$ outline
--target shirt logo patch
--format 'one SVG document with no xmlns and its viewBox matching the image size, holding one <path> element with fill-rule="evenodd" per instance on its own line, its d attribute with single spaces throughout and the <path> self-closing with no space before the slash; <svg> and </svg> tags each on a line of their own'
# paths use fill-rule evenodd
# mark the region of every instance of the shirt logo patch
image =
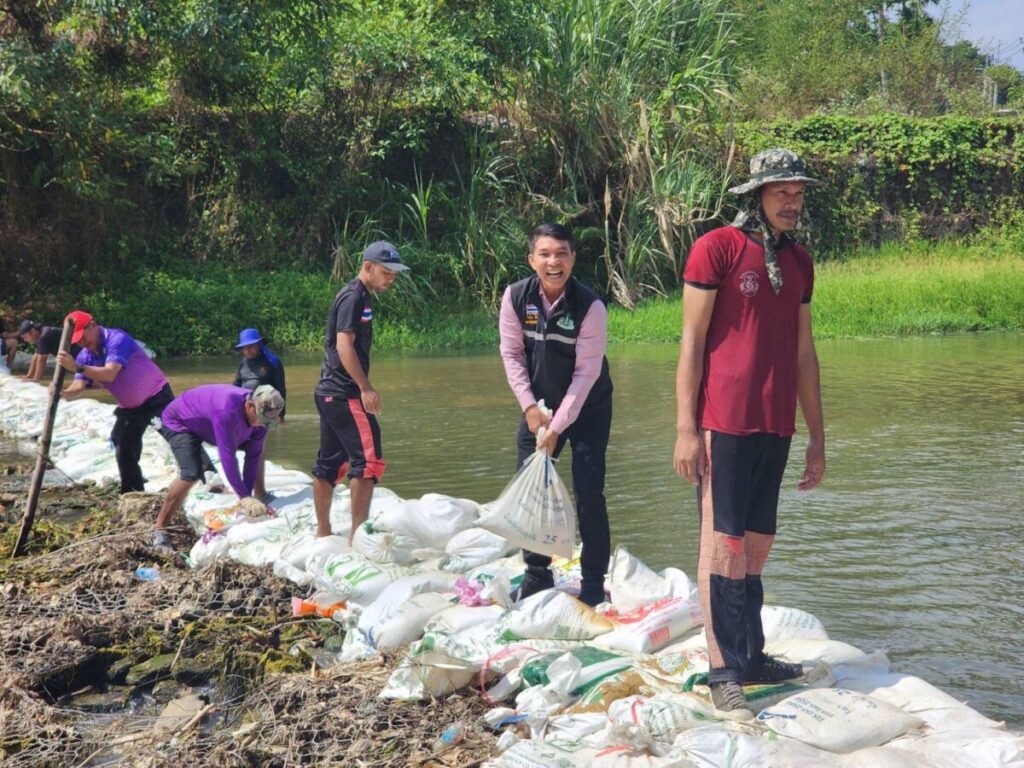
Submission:
<svg viewBox="0 0 1024 768">
<path fill-rule="evenodd" d="M 556 323 L 558 327 L 568 331 L 572 331 L 575 330 L 575 325 L 572 317 L 566 315 L 559 318 Z"/>
<path fill-rule="evenodd" d="M 537 325 L 539 318 L 539 310 L 536 305 L 528 304 L 525 311 L 525 325 Z"/>
<path fill-rule="evenodd" d="M 372 322 L 373 316 L 372 307 L 368 306 L 364 306 L 361 314 L 360 321 L 362 323 L 368 323 Z"/>
<path fill-rule="evenodd" d="M 739 288 L 742 295 L 748 298 L 752 298 L 758 293 L 759 287 L 758 274 L 753 271 L 748 271 L 741 274 L 739 278 Z"/>
</svg>

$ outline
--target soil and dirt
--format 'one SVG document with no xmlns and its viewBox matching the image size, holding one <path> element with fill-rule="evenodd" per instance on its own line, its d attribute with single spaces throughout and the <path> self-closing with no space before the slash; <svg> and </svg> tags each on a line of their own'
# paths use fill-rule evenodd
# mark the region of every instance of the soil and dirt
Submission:
<svg viewBox="0 0 1024 768">
<path fill-rule="evenodd" d="M 473 766 L 496 754 L 494 736 L 475 725 L 488 706 L 479 694 L 467 690 L 425 705 L 382 701 L 377 696 L 396 662 L 395 656 L 346 666 L 332 663 L 344 637 L 339 624 L 316 617 L 291 617 L 290 598 L 304 591 L 264 569 L 224 562 L 193 571 L 181 557 L 149 546 L 149 531 L 161 498 L 146 494 L 117 495 L 110 489 L 46 486 L 26 555 L 13 560 L 9 556 L 19 529 L 32 459 L 6 457 L 0 469 L 0 763 L 12 766 L 270 766 L 324 765 L 391 766 Z M 446 725 L 457 720 L 467 726 L 467 741 L 438 755 L 432 745 Z M 171 533 L 178 552 L 188 551 L 194 536 L 183 526 Z M 135 574 L 139 566 L 158 568 L 158 578 L 146 581 Z"/>
</svg>

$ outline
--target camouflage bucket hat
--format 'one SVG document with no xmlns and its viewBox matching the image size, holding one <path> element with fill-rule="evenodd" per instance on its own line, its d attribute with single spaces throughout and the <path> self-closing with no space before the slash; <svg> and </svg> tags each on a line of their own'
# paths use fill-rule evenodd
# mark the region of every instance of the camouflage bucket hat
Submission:
<svg viewBox="0 0 1024 768">
<path fill-rule="evenodd" d="M 260 385 L 253 391 L 251 398 L 256 408 L 256 412 L 260 423 L 269 429 L 273 429 L 280 422 L 281 414 L 285 404 L 282 395 L 272 385 Z"/>
<path fill-rule="evenodd" d="M 793 181 L 804 182 L 811 186 L 821 186 L 823 182 L 807 175 L 805 164 L 799 156 L 788 150 L 780 148 L 774 148 L 757 153 L 750 161 L 750 179 L 745 183 L 731 188 L 727 191 L 736 194 L 743 194 L 754 190 L 767 183 L 786 181 Z"/>
</svg>

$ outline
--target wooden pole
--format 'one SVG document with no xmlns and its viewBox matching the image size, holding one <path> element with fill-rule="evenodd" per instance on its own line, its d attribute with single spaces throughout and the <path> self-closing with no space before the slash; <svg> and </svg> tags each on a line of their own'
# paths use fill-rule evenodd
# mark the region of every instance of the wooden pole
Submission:
<svg viewBox="0 0 1024 768">
<path fill-rule="evenodd" d="M 19 535 L 11 554 L 12 559 L 21 554 L 31 532 L 47 462 L 54 422 L 66 370 L 58 364 L 55 368 L 48 407 L 39 441 L 37 460 L 30 487 Z M 67 352 L 75 324 L 71 318 L 66 318 L 58 350 Z"/>
</svg>

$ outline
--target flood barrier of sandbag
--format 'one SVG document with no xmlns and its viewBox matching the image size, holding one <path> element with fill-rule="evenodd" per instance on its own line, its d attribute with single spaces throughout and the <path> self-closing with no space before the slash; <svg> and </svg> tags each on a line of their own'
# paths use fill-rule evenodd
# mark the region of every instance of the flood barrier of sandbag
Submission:
<svg viewBox="0 0 1024 768">
<path fill-rule="evenodd" d="M 317 539 L 310 477 L 267 462 L 266 485 L 275 497 L 269 509 L 197 485 L 182 509 L 197 538 L 187 557 L 194 567 L 229 560 L 267 568 L 294 583 L 293 615 L 331 618 L 347 630 L 335 663 L 350 663 L 405 649 L 379 695 L 414 702 L 473 686 L 494 706 L 478 726 L 500 730 L 502 753 L 486 766 L 606 766 L 824 765 L 977 766 L 1024 764 L 1024 739 L 919 678 L 894 672 L 883 652 L 869 653 L 831 638 L 817 617 L 793 607 L 764 606 L 763 619 L 768 652 L 804 666 L 806 676 L 797 682 L 745 688 L 760 719 L 741 725 L 721 719 L 709 704 L 706 686 L 709 663 L 698 602 L 690 579 L 680 569 L 653 570 L 620 546 L 612 556 L 606 584 L 610 601 L 595 611 L 574 598 L 580 587 L 578 551 L 563 551 L 552 563 L 556 588 L 512 604 L 509 596 L 524 571 L 517 544 L 494 529 L 495 505 L 433 493 L 407 500 L 380 486 L 374 492 L 368 521 L 348 540 L 350 517 L 348 490 L 338 487 L 329 512 L 335 536 Z M 114 407 L 87 399 L 60 404 L 51 451 L 54 463 L 77 482 L 111 483 L 118 477 L 108 439 Z M 34 438 L 46 406 L 45 388 L 0 375 L 0 430 L 20 438 Z M 161 490 L 177 473 L 165 441 L 149 429 L 141 462 L 149 490 Z"/>
</svg>

